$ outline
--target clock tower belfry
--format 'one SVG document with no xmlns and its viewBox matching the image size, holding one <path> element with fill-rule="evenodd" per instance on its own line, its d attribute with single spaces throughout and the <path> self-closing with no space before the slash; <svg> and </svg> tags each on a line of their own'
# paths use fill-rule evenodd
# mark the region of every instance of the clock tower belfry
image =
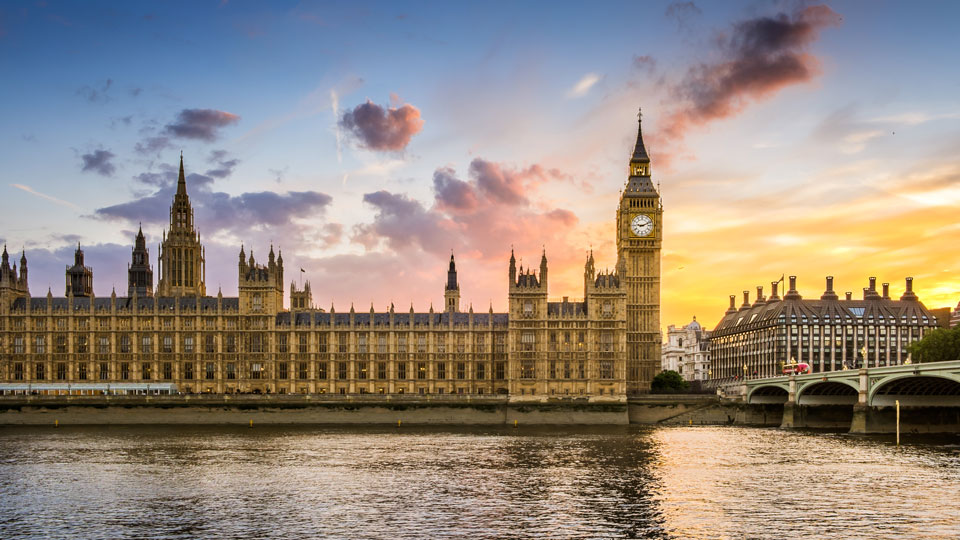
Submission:
<svg viewBox="0 0 960 540">
<path fill-rule="evenodd" d="M 638 114 L 638 132 L 635 148 L 629 163 L 629 176 L 621 196 L 616 216 L 617 234 L 618 270 L 623 277 L 627 295 L 626 308 L 626 372 L 627 392 L 631 394 L 649 392 L 652 380 L 660 365 L 661 359 L 660 312 L 660 255 L 662 240 L 662 202 L 657 189 L 651 179 L 650 161 L 642 137 L 642 115 Z"/>
</svg>

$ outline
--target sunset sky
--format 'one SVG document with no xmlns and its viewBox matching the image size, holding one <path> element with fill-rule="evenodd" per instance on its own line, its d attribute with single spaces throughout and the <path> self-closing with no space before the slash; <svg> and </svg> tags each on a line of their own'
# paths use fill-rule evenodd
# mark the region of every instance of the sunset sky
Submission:
<svg viewBox="0 0 960 540">
<path fill-rule="evenodd" d="M 804 296 L 820 296 L 826 275 L 836 276 L 836 289 L 860 295 L 870 275 L 902 294 L 904 276 L 914 276 L 917 293 L 928 307 L 957 306 L 960 291 L 960 3 L 792 2 L 412 3 L 230 2 L 0 2 L 0 194 L 3 198 L 0 238 L 12 253 L 26 248 L 32 294 L 64 294 L 64 270 L 78 241 L 83 245 L 97 295 L 126 294 L 126 268 L 138 223 L 142 222 L 154 265 L 172 197 L 180 150 L 207 260 L 207 293 L 236 295 L 239 245 L 263 261 L 271 244 L 283 251 L 288 285 L 305 270 L 319 307 L 377 309 L 442 308 L 446 263 L 452 249 L 457 256 L 463 308 L 505 310 L 511 244 L 524 265 L 537 265 L 544 246 L 550 265 L 550 297 L 582 297 L 583 262 L 591 246 L 600 269 L 616 263 L 614 217 L 635 137 L 637 108 L 642 105 L 645 138 L 664 203 L 662 324 L 684 324 L 694 316 L 711 328 L 726 310 L 727 296 L 794 274 Z"/>
</svg>

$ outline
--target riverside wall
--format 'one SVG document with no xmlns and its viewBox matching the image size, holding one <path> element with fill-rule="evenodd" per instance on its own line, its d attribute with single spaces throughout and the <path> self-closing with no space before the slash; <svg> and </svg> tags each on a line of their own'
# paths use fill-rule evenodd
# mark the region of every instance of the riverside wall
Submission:
<svg viewBox="0 0 960 540">
<path fill-rule="evenodd" d="M 626 401 L 556 400 L 518 400 L 505 397 L 450 396 L 446 397 L 395 396 L 227 395 L 203 396 L 18 396 L 0 398 L 0 425 L 209 424 L 414 424 L 485 425 L 519 424 L 594 425 L 629 423 Z"/>
<path fill-rule="evenodd" d="M 0 396 L 0 425 L 210 424 L 313 424 L 356 424 L 539 425 L 622 425 L 626 424 L 679 425 L 741 425 L 780 426 L 784 407 L 776 405 L 747 405 L 739 402 L 723 401 L 712 395 L 650 395 L 621 400 L 557 399 L 518 399 L 505 396 L 385 396 L 293 395 L 176 395 L 168 396 Z"/>
</svg>

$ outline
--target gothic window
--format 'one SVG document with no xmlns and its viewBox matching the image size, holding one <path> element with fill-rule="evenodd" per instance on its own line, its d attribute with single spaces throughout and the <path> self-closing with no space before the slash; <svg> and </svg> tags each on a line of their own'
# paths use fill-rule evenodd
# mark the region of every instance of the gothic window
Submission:
<svg viewBox="0 0 960 540">
<path fill-rule="evenodd" d="M 188 362 L 183 364 L 184 375 L 184 379 L 188 380 L 192 380 L 194 377 L 194 366 L 193 362 Z"/>
<path fill-rule="evenodd" d="M 38 354 L 45 354 L 45 336 L 36 336 L 35 347 L 34 353 Z"/>
<path fill-rule="evenodd" d="M 614 365 L 613 361 L 600 361 L 600 379 L 610 379 L 614 378 Z"/>
<path fill-rule="evenodd" d="M 522 360 L 520 364 L 520 379 L 531 379 L 535 378 L 535 360 Z"/>
<path fill-rule="evenodd" d="M 387 378 L 387 362 L 377 362 L 377 379 L 383 380 Z"/>
<path fill-rule="evenodd" d="M 438 362 L 436 368 L 437 366 L 437 379 L 442 380 L 446 378 L 446 362 Z"/>
<path fill-rule="evenodd" d="M 78 380 L 87 380 L 88 367 L 86 363 L 82 363 L 78 365 Z"/>
<path fill-rule="evenodd" d="M 164 362 L 162 367 L 163 373 L 163 380 L 172 380 L 172 362 Z"/>
<path fill-rule="evenodd" d="M 140 352 L 147 354 L 152 353 L 152 341 L 151 336 L 142 336 L 141 344 L 141 348 Z"/>
<path fill-rule="evenodd" d="M 236 379 L 236 364 L 232 362 L 226 364 L 226 377 L 228 380 L 232 380 Z"/>
<path fill-rule="evenodd" d="M 121 380 L 130 380 L 130 368 L 129 363 L 125 362 L 120 363 Z"/>
<path fill-rule="evenodd" d="M 258 293 L 254 295 L 252 301 L 252 311 L 257 312 L 262 311 L 263 307 L 263 303 L 261 295 Z"/>
<path fill-rule="evenodd" d="M 308 373 L 308 362 L 299 362 L 298 367 L 298 379 L 303 380 L 307 379 Z M 318 363 L 318 375 L 322 373 L 321 379 L 326 379 L 326 363 Z"/>
<path fill-rule="evenodd" d="M 21 336 L 14 336 L 14 354 L 24 354 L 24 338 Z"/>
<path fill-rule="evenodd" d="M 43 363 L 35 363 L 35 380 L 45 380 L 45 367 Z"/>
<path fill-rule="evenodd" d="M 194 352 L 194 339 L 191 335 L 186 337 L 184 337 L 183 348 L 184 353 L 190 354 Z"/>
</svg>

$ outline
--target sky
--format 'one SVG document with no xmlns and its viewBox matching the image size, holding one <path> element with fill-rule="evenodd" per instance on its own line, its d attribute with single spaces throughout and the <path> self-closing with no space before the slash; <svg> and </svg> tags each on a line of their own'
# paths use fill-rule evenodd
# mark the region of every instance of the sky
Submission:
<svg viewBox="0 0 960 540">
<path fill-rule="evenodd" d="M 27 252 L 31 294 L 64 294 L 64 272 L 79 241 L 100 296 L 126 293 L 126 269 L 138 225 L 143 225 L 154 266 L 172 199 L 180 151 L 207 261 L 207 292 L 236 295 L 239 247 L 264 262 L 271 245 L 284 255 L 286 281 L 310 280 L 316 305 L 341 309 L 442 308 L 448 256 L 456 254 L 463 309 L 506 309 L 510 248 L 522 264 L 538 267 L 542 250 L 548 255 L 550 298 L 583 297 L 583 264 L 591 248 L 601 270 L 616 265 L 614 218 L 636 134 L 637 110 L 642 106 L 644 136 L 664 204 L 661 324 L 684 324 L 694 317 L 710 329 L 735 295 L 793 274 L 804 297 L 820 297 L 826 275 L 836 276 L 836 289 L 860 295 L 872 275 L 899 297 L 909 275 L 927 307 L 956 306 L 960 297 L 960 32 L 960 3 L 868 2 L 442 2 L 388 3 L 230 2 L 0 2 L 0 198 L 0 238 L 11 253 Z"/>
</svg>

